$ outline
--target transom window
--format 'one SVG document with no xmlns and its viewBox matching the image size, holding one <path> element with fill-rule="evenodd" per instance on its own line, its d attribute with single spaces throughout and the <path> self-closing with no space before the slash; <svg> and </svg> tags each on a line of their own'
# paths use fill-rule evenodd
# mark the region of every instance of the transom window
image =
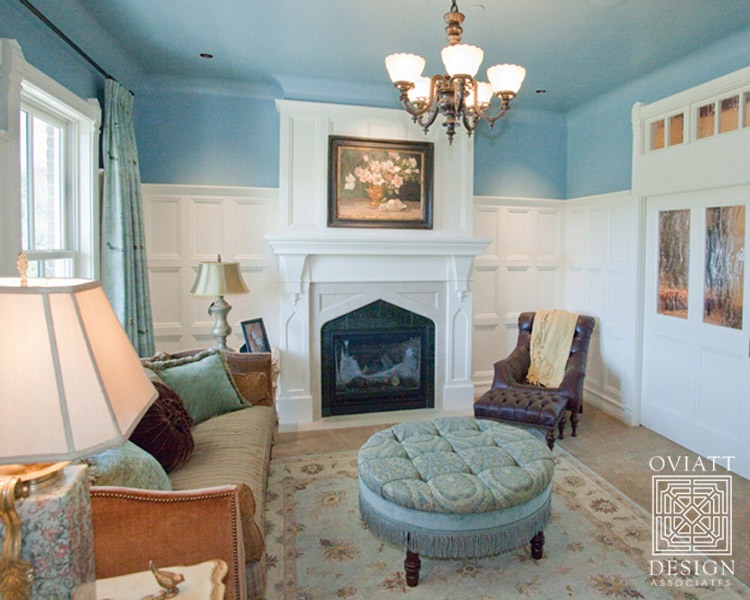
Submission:
<svg viewBox="0 0 750 600">
<path fill-rule="evenodd" d="M 750 127 L 750 91 L 747 87 L 693 103 L 670 115 L 663 115 L 648 121 L 646 129 L 648 152 L 708 138 L 718 135 Z M 688 127 L 688 119 L 692 121 Z"/>
</svg>

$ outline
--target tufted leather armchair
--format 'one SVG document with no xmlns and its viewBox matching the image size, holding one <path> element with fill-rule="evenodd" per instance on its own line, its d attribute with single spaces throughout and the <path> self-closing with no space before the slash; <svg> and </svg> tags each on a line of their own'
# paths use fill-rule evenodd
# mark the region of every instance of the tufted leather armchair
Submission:
<svg viewBox="0 0 750 600">
<path fill-rule="evenodd" d="M 530 364 L 530 339 L 535 312 L 524 312 L 519 315 L 518 323 L 519 327 L 517 346 L 508 357 L 495 363 L 494 368 L 494 378 L 491 388 L 507 388 L 552 394 L 567 398 L 567 409 L 571 411 L 571 425 L 575 436 L 578 420 L 578 413 L 582 411 L 582 400 L 583 384 L 586 368 L 587 353 L 595 322 L 593 317 L 579 315 L 577 322 L 571 349 L 562 383 L 558 388 L 549 388 L 530 384 L 525 380 Z"/>
</svg>

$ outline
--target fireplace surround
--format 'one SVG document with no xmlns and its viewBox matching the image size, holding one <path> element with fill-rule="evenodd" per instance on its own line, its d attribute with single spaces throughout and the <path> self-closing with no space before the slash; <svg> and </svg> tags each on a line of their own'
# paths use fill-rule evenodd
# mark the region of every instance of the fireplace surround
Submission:
<svg viewBox="0 0 750 600">
<path fill-rule="evenodd" d="M 330 416 L 434 407 L 435 325 L 430 319 L 382 300 L 378 300 L 324 324 L 321 331 L 321 347 L 322 417 Z"/>
</svg>

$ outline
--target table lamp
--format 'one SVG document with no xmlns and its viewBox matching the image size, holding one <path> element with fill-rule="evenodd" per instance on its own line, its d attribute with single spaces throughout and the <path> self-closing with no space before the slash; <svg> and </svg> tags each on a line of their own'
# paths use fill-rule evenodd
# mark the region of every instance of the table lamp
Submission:
<svg viewBox="0 0 750 600">
<path fill-rule="evenodd" d="M 34 575 L 32 565 L 21 558 L 21 524 L 15 508 L 16 500 L 34 493 L 40 486 L 55 486 L 68 462 L 124 443 L 157 395 L 142 367 L 135 351 L 115 315 L 99 282 L 77 279 L 27 279 L 23 271 L 21 278 L 0 278 L 0 457 L 0 515 L 5 526 L 5 538 L 0 566 L 0 596 L 5 600 L 23 600 L 30 598 Z"/>
<path fill-rule="evenodd" d="M 218 296 L 209 307 L 208 314 L 215 317 L 215 323 L 211 333 L 217 342 L 214 348 L 225 350 L 230 350 L 226 344 L 226 338 L 231 334 L 232 329 L 227 320 L 227 315 L 232 306 L 222 296 L 230 294 L 245 294 L 250 292 L 244 282 L 237 262 L 222 262 L 221 255 L 219 255 L 216 262 L 201 262 L 190 294 L 196 296 Z"/>
</svg>

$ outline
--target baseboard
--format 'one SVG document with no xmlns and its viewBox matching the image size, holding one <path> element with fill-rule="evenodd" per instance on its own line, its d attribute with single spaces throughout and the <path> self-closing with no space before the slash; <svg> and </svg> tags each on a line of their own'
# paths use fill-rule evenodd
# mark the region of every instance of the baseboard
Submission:
<svg viewBox="0 0 750 600">
<path fill-rule="evenodd" d="M 609 397 L 590 389 L 584 389 L 584 404 L 589 404 L 631 426 L 639 425 L 635 421 L 634 416 L 631 409 L 622 405 L 619 400 Z"/>
</svg>

